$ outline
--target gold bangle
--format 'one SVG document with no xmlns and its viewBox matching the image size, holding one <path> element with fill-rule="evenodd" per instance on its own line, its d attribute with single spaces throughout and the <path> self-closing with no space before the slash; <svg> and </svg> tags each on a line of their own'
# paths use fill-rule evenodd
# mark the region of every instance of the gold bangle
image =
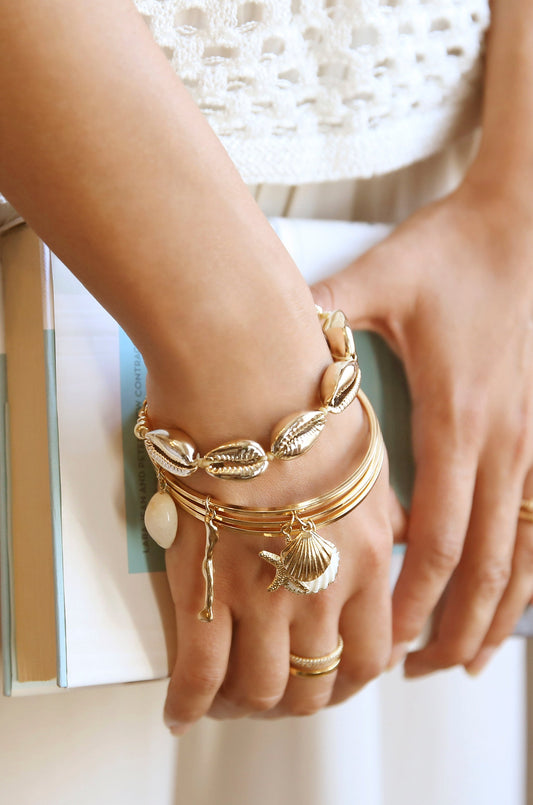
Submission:
<svg viewBox="0 0 533 805">
<path fill-rule="evenodd" d="M 204 522 L 206 530 L 206 545 L 203 569 L 206 582 L 205 607 L 199 615 L 201 620 L 210 621 L 213 617 L 213 553 L 220 526 L 250 533 L 259 533 L 267 537 L 285 537 L 285 545 L 280 554 L 262 551 L 258 555 L 276 568 L 275 576 L 268 589 L 273 591 L 283 587 L 292 592 L 305 594 L 316 593 L 326 588 L 336 579 L 339 563 L 339 552 L 335 545 L 318 534 L 316 530 L 318 526 L 331 524 L 347 514 L 363 501 L 378 480 L 384 460 L 385 449 L 377 417 L 367 397 L 360 390 L 358 395 L 369 422 L 370 438 L 366 453 L 361 463 L 348 479 L 329 492 L 306 501 L 277 508 L 258 509 L 228 504 L 196 492 L 158 467 L 159 491 L 154 497 L 173 498 L 177 505 L 196 518 Z"/>
<path fill-rule="evenodd" d="M 353 334 L 342 311 L 326 312 L 317 306 L 318 317 L 333 361 L 325 370 L 320 385 L 320 407 L 316 410 L 295 413 L 281 420 L 272 430 L 270 447 L 267 452 L 255 441 L 244 439 L 226 443 L 201 456 L 191 438 L 181 430 L 152 429 L 149 421 L 146 399 L 140 409 L 134 433 L 143 442 L 153 464 L 174 476 L 186 478 L 201 468 L 212 477 L 229 480 L 249 480 L 264 472 L 271 461 L 276 459 L 287 460 L 300 456 L 311 448 L 324 428 L 329 414 L 338 414 L 345 410 L 357 396 L 361 380 L 361 373 L 358 363 Z"/>
</svg>

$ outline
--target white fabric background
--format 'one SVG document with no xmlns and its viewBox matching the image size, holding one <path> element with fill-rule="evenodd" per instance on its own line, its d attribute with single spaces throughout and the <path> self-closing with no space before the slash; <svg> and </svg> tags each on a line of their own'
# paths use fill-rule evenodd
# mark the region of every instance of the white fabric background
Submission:
<svg viewBox="0 0 533 805">
<path fill-rule="evenodd" d="M 201 722 L 179 742 L 168 735 L 160 719 L 167 682 L 75 690 L 43 696 L 0 700 L 0 786 L 2 802 L 25 805 L 251 805 L 411 805 L 523 805 L 525 769 L 525 644 L 520 638 L 511 638 L 486 671 L 475 681 L 458 668 L 420 681 L 404 682 L 400 668 L 383 676 L 351 701 L 308 718 L 269 722 L 249 720 L 230 723 Z M 267 214 L 399 221 L 413 209 L 454 185 L 471 148 L 468 143 L 450 149 L 447 155 L 382 179 L 324 187 L 286 188 L 258 187 L 253 190 Z"/>
</svg>

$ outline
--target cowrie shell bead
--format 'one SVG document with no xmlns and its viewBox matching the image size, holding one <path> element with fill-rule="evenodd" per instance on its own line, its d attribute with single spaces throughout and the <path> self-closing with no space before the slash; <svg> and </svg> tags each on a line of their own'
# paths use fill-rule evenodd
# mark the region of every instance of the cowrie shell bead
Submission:
<svg viewBox="0 0 533 805">
<path fill-rule="evenodd" d="M 271 452 L 276 458 L 287 460 L 298 456 L 310 449 L 324 428 L 326 421 L 326 414 L 320 410 L 310 412 L 303 412 L 287 416 L 278 423 L 271 435 Z"/>
<path fill-rule="evenodd" d="M 340 413 L 353 401 L 358 391 L 360 383 L 360 372 L 358 364 L 356 360 L 350 361 L 341 361 L 330 364 L 326 369 L 322 378 L 321 385 L 321 400 L 323 405 L 332 413 Z"/>
<path fill-rule="evenodd" d="M 157 492 L 151 499 L 148 504 L 145 511 L 144 518 L 145 525 L 148 532 L 153 540 L 164 549 L 168 549 L 174 541 L 176 535 L 178 523 L 178 516 L 175 504 L 171 496 L 166 492 Z"/>
<path fill-rule="evenodd" d="M 156 465 L 176 476 L 188 476 L 196 471 L 199 454 L 195 446 L 186 433 L 179 430 L 168 431 L 163 429 L 159 429 L 146 432 L 145 437 L 145 446 L 149 456 Z"/>
<path fill-rule="evenodd" d="M 349 326 L 345 325 L 341 327 L 330 327 L 324 332 L 330 351 L 332 357 L 335 361 L 339 361 L 356 358 L 355 343 L 353 333 Z"/>
</svg>

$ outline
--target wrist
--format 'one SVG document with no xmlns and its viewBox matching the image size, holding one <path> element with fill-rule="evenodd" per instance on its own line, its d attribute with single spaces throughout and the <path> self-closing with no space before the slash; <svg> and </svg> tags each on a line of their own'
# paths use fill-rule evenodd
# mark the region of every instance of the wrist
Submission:
<svg viewBox="0 0 533 805">
<path fill-rule="evenodd" d="M 473 209 L 479 210 L 497 229 L 512 230 L 519 227 L 530 227 L 533 222 L 533 187 L 530 180 L 530 172 L 522 159 L 514 163 L 510 156 L 506 159 L 499 158 L 488 148 L 482 148 L 469 168 L 458 190 L 459 197 L 464 200 Z M 531 161 L 533 168 L 533 157 Z"/>
<path fill-rule="evenodd" d="M 148 392 L 150 417 L 159 427 L 183 429 L 192 436 L 200 452 L 206 452 L 215 446 L 234 439 L 252 439 L 262 444 L 267 443 L 273 426 L 284 417 L 297 411 L 311 410 L 319 405 L 318 392 L 320 380 L 331 359 L 308 289 L 303 290 L 309 304 L 298 308 L 285 297 L 277 297 L 271 306 L 268 299 L 263 308 L 239 306 L 239 299 L 221 305 L 203 324 L 200 320 L 190 338 L 176 339 L 164 350 L 146 360 L 148 372 Z"/>
<path fill-rule="evenodd" d="M 161 388 L 148 377 L 148 408 L 140 413 L 137 436 L 146 440 L 146 447 L 153 461 L 167 471 L 196 480 L 204 471 L 209 477 L 209 483 L 224 478 L 222 487 L 238 478 L 237 487 L 242 487 L 242 478 L 247 480 L 245 486 L 268 469 L 271 478 L 276 477 L 270 468 L 294 463 L 291 459 L 296 458 L 301 473 L 303 466 L 303 456 L 310 449 L 317 453 L 315 445 L 329 421 L 338 419 L 356 398 L 361 375 L 356 358 L 352 334 L 342 313 L 321 313 L 317 316 L 313 307 L 314 331 L 320 330 L 322 348 L 328 343 L 326 369 L 317 377 L 312 377 L 312 392 L 305 395 L 307 375 L 302 370 L 313 367 L 321 358 L 322 349 L 313 356 L 319 360 L 296 361 L 289 384 L 280 383 L 280 373 L 286 365 L 287 341 L 280 345 L 285 348 L 274 363 L 277 375 L 266 396 L 257 393 L 257 385 L 265 382 L 264 365 L 256 360 L 243 385 L 242 393 L 237 395 L 225 372 L 217 372 L 221 382 L 219 394 L 201 392 L 189 415 L 186 407 L 178 411 L 174 395 L 169 393 L 168 378 Z M 346 434 L 335 427 L 329 427 L 329 439 L 321 439 L 322 443 L 346 439 Z M 361 412 L 359 404 L 356 410 L 357 430 L 361 424 Z M 278 479 L 290 478 L 291 473 L 277 472 Z M 275 405 L 283 416 L 271 416 Z M 193 373 L 192 382 L 196 385 L 199 378 Z M 240 355 L 244 359 L 250 354 L 248 350 Z M 298 345 L 306 347 L 308 342 L 299 341 Z M 276 327 L 274 342 L 280 333 Z M 293 404 L 286 402 L 290 396 Z M 270 359 L 273 351 L 267 353 Z"/>
</svg>

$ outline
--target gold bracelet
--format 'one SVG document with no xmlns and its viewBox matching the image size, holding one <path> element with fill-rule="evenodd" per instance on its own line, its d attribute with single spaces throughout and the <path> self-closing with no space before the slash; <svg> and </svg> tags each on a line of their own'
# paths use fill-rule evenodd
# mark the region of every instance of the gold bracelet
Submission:
<svg viewBox="0 0 533 805">
<path fill-rule="evenodd" d="M 355 398 L 360 387 L 361 373 L 358 363 L 353 336 L 342 311 L 326 312 L 317 306 L 317 311 L 333 362 L 325 369 L 320 386 L 320 407 L 316 410 L 296 413 L 282 419 L 272 430 L 270 449 L 266 451 L 255 441 L 244 439 L 226 443 L 201 456 L 191 438 L 181 430 L 151 429 L 145 400 L 140 410 L 134 432 L 137 437 L 142 440 L 153 464 L 176 477 L 187 477 L 201 468 L 212 477 L 235 480 L 249 480 L 263 473 L 273 459 L 290 460 L 308 451 L 318 438 L 326 423 L 328 415 L 342 413 Z"/>
<path fill-rule="evenodd" d="M 159 491 L 149 503 L 147 513 L 153 504 L 164 509 L 173 506 L 172 499 L 181 508 L 204 523 L 206 528 L 206 547 L 203 569 L 206 585 L 205 607 L 199 615 L 200 620 L 210 621 L 213 617 L 213 553 L 220 526 L 249 533 L 259 533 L 266 537 L 285 537 L 285 546 L 279 555 L 263 550 L 258 555 L 276 568 L 276 575 L 268 589 L 272 591 L 282 587 L 294 593 L 316 593 L 327 587 L 336 579 L 339 563 L 339 552 L 334 544 L 317 533 L 318 526 L 331 524 L 347 514 L 363 501 L 376 483 L 383 465 L 385 449 L 377 417 L 366 395 L 359 391 L 358 395 L 369 422 L 370 435 L 368 448 L 362 461 L 348 479 L 327 493 L 305 501 L 278 508 L 257 509 L 223 503 L 208 495 L 201 495 L 158 466 Z M 158 538 L 147 517 L 146 524 L 150 534 L 159 542 Z"/>
</svg>

